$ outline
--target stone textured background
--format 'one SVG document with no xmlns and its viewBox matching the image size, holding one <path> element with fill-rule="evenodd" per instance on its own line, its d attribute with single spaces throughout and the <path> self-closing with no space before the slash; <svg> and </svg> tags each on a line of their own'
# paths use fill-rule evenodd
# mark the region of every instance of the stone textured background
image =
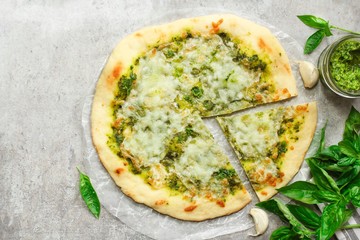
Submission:
<svg viewBox="0 0 360 240">
<path fill-rule="evenodd" d="M 313 14 L 329 20 L 332 24 L 346 28 L 359 31 L 360 14 L 360 5 L 358 0 L 348 1 L 290 1 L 286 0 L 276 1 L 204 1 L 177 0 L 171 1 L 137 1 L 123 0 L 119 1 L 59 0 L 48 1 L 40 0 L 28 1 L 2 0 L 0 4 L 0 239 L 149 239 L 133 231 L 103 209 L 100 220 L 95 219 L 88 211 L 79 195 L 77 166 L 83 167 L 82 152 L 81 112 L 83 101 L 107 57 L 120 38 L 152 19 L 170 10 L 186 8 L 223 9 L 235 12 L 245 12 L 273 25 L 292 36 L 302 45 L 313 31 L 297 20 L 296 15 Z M 324 94 L 322 99 L 328 108 L 321 110 L 329 121 L 328 128 L 330 143 L 339 140 L 342 131 L 343 121 L 353 104 L 360 110 L 360 100 L 345 100 L 323 89 Z M 332 42 L 340 33 L 336 32 L 335 36 L 326 40 L 312 55 L 318 56 L 328 43 Z M 242 239 L 240 233 L 218 238 L 221 239 Z M 270 227 L 275 228 L 280 222 L 273 220 Z"/>
</svg>

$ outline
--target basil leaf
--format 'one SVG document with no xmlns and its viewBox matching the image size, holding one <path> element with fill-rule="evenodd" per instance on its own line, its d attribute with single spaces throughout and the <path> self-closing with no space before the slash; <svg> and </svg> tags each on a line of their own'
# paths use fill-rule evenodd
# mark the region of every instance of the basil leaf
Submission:
<svg viewBox="0 0 360 240">
<path fill-rule="evenodd" d="M 308 38 L 305 44 L 304 53 L 305 54 L 309 54 L 315 50 L 319 45 L 325 36 L 325 31 L 322 29 L 321 29 L 317 31 Z"/>
<path fill-rule="evenodd" d="M 360 187 L 360 174 L 359 174 L 349 183 L 341 189 L 342 194 L 348 202 L 351 201 L 354 206 L 359 207 L 360 207 L 360 192 L 358 192 L 358 191 Z"/>
<path fill-rule="evenodd" d="M 329 159 L 333 160 L 337 160 L 342 157 L 342 153 L 339 146 L 335 145 L 333 145 L 323 149 L 320 153 L 318 153 L 317 157 L 321 158 L 321 160 L 329 160 Z"/>
<path fill-rule="evenodd" d="M 196 86 L 192 88 L 191 91 L 193 96 L 197 98 L 201 98 L 203 94 L 203 89 L 197 86 Z"/>
<path fill-rule="evenodd" d="M 309 204 L 313 204 L 320 203 L 318 200 L 313 197 L 313 193 L 317 191 L 319 191 L 318 190 L 317 186 L 311 183 L 303 181 L 298 181 L 286 186 L 281 188 L 277 190 L 284 195 L 292 199 L 305 203 Z"/>
<path fill-rule="evenodd" d="M 333 191 L 324 190 L 320 190 L 313 193 L 313 197 L 319 202 L 317 203 L 336 202 L 343 197 L 341 195 L 333 192 Z"/>
<path fill-rule="evenodd" d="M 360 207 L 360 186 L 352 186 L 352 187 L 346 190 L 343 194 L 343 195 L 348 202 L 350 202 L 350 200 L 355 207 Z"/>
<path fill-rule="evenodd" d="M 320 217 L 312 210 L 308 208 L 302 206 L 287 204 L 287 206 L 291 213 L 306 227 L 312 229 L 317 229 L 319 226 L 320 228 Z"/>
<path fill-rule="evenodd" d="M 277 203 L 274 199 L 270 199 L 272 200 L 269 200 L 257 203 L 256 206 L 257 206 L 263 209 L 273 213 L 277 215 L 283 222 L 289 222 L 288 220 L 283 213 L 279 208 Z"/>
<path fill-rule="evenodd" d="M 353 144 L 353 145 L 357 152 L 360 153 L 360 134 L 359 136 L 357 132 L 355 135 L 354 133 Z"/>
<path fill-rule="evenodd" d="M 302 236 L 300 237 L 306 237 L 311 238 L 314 232 L 313 232 L 307 228 L 298 220 L 296 218 L 290 211 L 286 205 L 279 200 L 275 199 L 274 199 L 276 202 L 279 209 L 284 215 L 292 226 L 293 231 Z"/>
<path fill-rule="evenodd" d="M 319 167 L 327 171 L 338 172 L 344 172 L 350 169 L 350 167 L 346 166 L 339 166 L 338 164 L 331 161 L 325 161 L 327 162 L 321 161 L 320 160 L 317 164 Z"/>
<path fill-rule="evenodd" d="M 340 193 L 340 190 L 337 185 L 333 178 L 324 170 L 317 166 L 316 161 L 315 163 L 316 160 L 312 158 L 309 158 L 306 160 L 310 168 L 311 173 L 315 182 L 317 186 L 320 190 L 327 190 L 332 191 L 338 193 Z"/>
<path fill-rule="evenodd" d="M 341 166 L 341 167 L 345 166 L 349 166 L 353 164 L 358 161 L 356 158 L 350 157 L 343 157 L 345 158 L 341 158 L 337 163 L 337 165 Z"/>
<path fill-rule="evenodd" d="M 77 168 L 80 175 L 80 192 L 84 201 L 86 204 L 91 213 L 97 218 L 99 218 L 100 214 L 100 202 L 96 193 L 92 185 L 89 177 L 83 173 Z"/>
<path fill-rule="evenodd" d="M 344 202 L 340 201 L 339 202 L 330 204 L 326 206 L 323 210 L 323 212 L 321 218 L 321 225 L 317 233 L 318 233 L 318 237 L 317 239 L 325 240 L 329 239 L 333 236 L 337 229 L 339 229 L 348 219 L 350 214 L 349 210 L 347 210 L 345 205 Z"/>
<path fill-rule="evenodd" d="M 360 171 L 360 167 L 359 165 L 355 165 L 354 167 L 349 170 L 345 172 L 342 173 L 340 177 L 336 180 L 336 184 L 339 186 L 341 186 L 345 185 L 355 178 L 356 178 Z"/>
<path fill-rule="evenodd" d="M 325 132 L 327 123 L 326 125 L 325 123 L 325 125 L 321 130 L 320 139 L 320 143 L 316 153 L 316 155 L 323 151 L 323 150 L 325 147 Z"/>
<path fill-rule="evenodd" d="M 270 240 L 288 240 L 299 239 L 299 237 L 290 227 L 286 226 L 283 226 L 273 231 L 270 237 Z"/>
<path fill-rule="evenodd" d="M 328 21 L 326 25 L 323 29 L 324 31 L 326 36 L 330 36 L 334 34 L 331 33 L 331 25 L 330 27 L 329 23 Z"/>
<path fill-rule="evenodd" d="M 339 148 L 342 153 L 350 157 L 359 158 L 360 158 L 360 154 L 358 153 L 353 145 L 353 142 L 347 139 L 344 139 L 344 140 L 338 143 Z"/>
<path fill-rule="evenodd" d="M 324 29 L 328 24 L 328 22 L 321 18 L 311 15 L 299 15 L 301 16 L 297 16 L 304 24 L 310 27 L 320 29 Z"/>
<path fill-rule="evenodd" d="M 344 139 L 353 140 L 355 135 L 359 132 L 360 128 L 360 114 L 352 105 L 352 107 L 349 114 L 347 119 L 345 122 L 345 126 L 343 136 Z"/>
<path fill-rule="evenodd" d="M 261 202 L 255 205 L 257 206 L 275 214 L 279 216 L 281 220 L 285 222 L 289 222 L 292 226 L 292 230 L 296 233 L 300 235 L 302 237 L 306 237 L 310 238 L 313 233 L 312 231 L 307 228 L 298 220 L 296 218 L 290 211 L 284 203 L 283 204 L 280 200 L 274 199 L 272 199 L 267 201 Z"/>
<path fill-rule="evenodd" d="M 353 186 L 350 190 L 350 197 L 351 201 L 354 206 L 359 208 L 360 206 L 360 186 Z"/>
</svg>

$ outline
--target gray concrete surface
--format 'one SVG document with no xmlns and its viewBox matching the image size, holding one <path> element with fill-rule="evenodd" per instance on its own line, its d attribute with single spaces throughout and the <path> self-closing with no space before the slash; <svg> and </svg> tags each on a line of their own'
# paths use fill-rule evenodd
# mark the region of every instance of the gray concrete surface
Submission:
<svg viewBox="0 0 360 240">
<path fill-rule="evenodd" d="M 292 36 L 302 45 L 313 30 L 303 25 L 295 16 L 303 14 L 314 14 L 329 20 L 332 24 L 359 31 L 360 14 L 360 5 L 358 0 L 348 1 L 291 1 L 287 0 L 275 1 L 208 1 L 204 0 L 196 1 L 136 1 L 124 0 L 118 1 L 58 0 L 50 1 L 2 0 L 0 4 L 0 239 L 147 239 L 147 237 L 135 232 L 103 209 L 99 221 L 89 214 L 79 194 L 77 166 L 84 167 L 82 152 L 81 111 L 83 101 L 109 53 L 121 37 L 161 14 L 171 10 L 184 8 L 223 9 L 235 12 L 247 12 L 280 29 Z M 321 111 L 329 121 L 329 134 L 340 135 L 343 127 L 342 121 L 353 104 L 360 110 L 360 100 L 344 100 L 322 89 L 324 95 L 320 100 L 328 106 Z M 334 37 L 328 39 L 312 54 L 317 57 L 322 49 L 338 35 L 337 31 Z M 241 233 L 220 237 L 220 239 L 243 239 Z M 276 220 L 272 220 L 271 229 L 280 223 Z"/>
</svg>

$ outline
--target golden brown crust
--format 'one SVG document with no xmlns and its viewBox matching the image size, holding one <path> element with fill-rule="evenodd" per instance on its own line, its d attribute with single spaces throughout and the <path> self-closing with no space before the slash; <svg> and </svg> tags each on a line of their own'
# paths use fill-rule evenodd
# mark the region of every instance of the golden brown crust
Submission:
<svg viewBox="0 0 360 240">
<path fill-rule="evenodd" d="M 256 51 L 261 52 L 265 51 L 270 55 L 272 76 L 276 84 L 277 94 L 273 101 L 284 99 L 296 95 L 295 81 L 291 73 L 290 65 L 285 52 L 271 32 L 267 29 L 247 20 L 231 15 L 213 15 L 179 20 L 175 22 L 159 26 L 144 28 L 124 38 L 116 47 L 110 56 L 97 84 L 92 108 L 91 121 L 91 126 L 93 142 L 102 163 L 116 183 L 124 193 L 132 198 L 137 202 L 145 204 L 160 212 L 180 219 L 198 221 L 225 215 L 238 211 L 250 201 L 250 197 L 245 189 L 228 198 L 225 203 L 216 203 L 205 198 L 199 199 L 194 202 L 184 199 L 179 195 L 170 195 L 167 189 L 155 189 L 144 182 L 142 178 L 130 172 L 126 160 L 120 158 L 107 146 L 108 136 L 112 134 L 111 125 L 113 121 L 112 104 L 119 77 L 128 70 L 138 56 L 142 55 L 153 46 L 168 42 L 175 36 L 189 31 L 203 35 L 208 35 L 216 33 L 221 30 L 232 33 L 237 38 L 249 45 Z"/>
</svg>

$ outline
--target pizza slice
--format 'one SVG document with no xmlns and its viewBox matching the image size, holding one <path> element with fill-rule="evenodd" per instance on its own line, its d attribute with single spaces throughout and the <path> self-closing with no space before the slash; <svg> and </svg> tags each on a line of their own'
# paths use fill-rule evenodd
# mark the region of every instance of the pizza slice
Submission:
<svg viewBox="0 0 360 240">
<path fill-rule="evenodd" d="M 249 114 L 239 114 L 227 117 L 218 117 L 217 120 L 238 157 L 260 201 L 266 200 L 272 197 L 276 193 L 276 189 L 285 186 L 294 176 L 299 170 L 312 139 L 316 128 L 317 118 L 317 110 L 315 101 L 314 102 L 293 106 L 281 107 Z"/>
</svg>

